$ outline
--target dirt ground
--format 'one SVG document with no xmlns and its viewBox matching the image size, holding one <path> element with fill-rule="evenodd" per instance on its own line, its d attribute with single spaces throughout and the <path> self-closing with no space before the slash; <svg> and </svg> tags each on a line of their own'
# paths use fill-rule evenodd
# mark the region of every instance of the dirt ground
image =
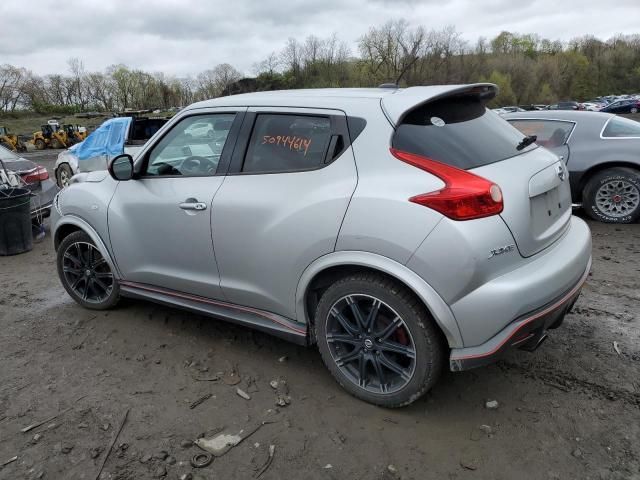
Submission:
<svg viewBox="0 0 640 480">
<path fill-rule="evenodd" d="M 94 479 L 127 410 L 128 416 L 103 469 L 102 479 L 178 478 L 188 473 L 199 479 L 254 479 L 268 459 L 269 445 L 275 445 L 274 459 L 260 479 L 640 479 L 640 225 L 618 226 L 591 223 L 594 241 L 593 271 L 574 310 L 536 353 L 513 352 L 493 366 L 463 373 L 447 373 L 430 393 L 407 409 L 387 410 L 368 405 L 344 393 L 324 368 L 316 349 L 299 347 L 244 328 L 150 303 L 126 300 L 114 312 L 98 313 L 82 309 L 68 297 L 58 280 L 49 236 L 29 253 L 0 260 L 0 479 Z M 249 431 L 264 421 L 272 421 L 204 469 L 192 468 L 189 460 L 200 450 L 189 443 L 204 433 Z M 289 406 L 276 407 L 276 392 L 268 385 L 272 379 L 286 379 L 291 399 Z M 36 158 L 50 168 L 53 157 L 40 154 Z M 46 420 L 43 425 L 22 434 L 21 428 Z M 498 409 L 486 409 L 487 400 L 498 400 Z M 250 401 L 238 396 L 237 387 L 250 394 Z M 212 395 L 194 408 L 189 406 L 206 395 Z"/>
</svg>

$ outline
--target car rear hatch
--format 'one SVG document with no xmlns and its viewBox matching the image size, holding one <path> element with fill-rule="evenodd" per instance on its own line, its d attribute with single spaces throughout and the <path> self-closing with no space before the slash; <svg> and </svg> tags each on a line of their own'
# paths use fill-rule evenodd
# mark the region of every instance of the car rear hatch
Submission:
<svg viewBox="0 0 640 480">
<path fill-rule="evenodd" d="M 448 95 L 441 95 L 436 98 L 408 109 L 399 117 L 392 143 L 394 149 L 414 154 L 458 169 L 467 171 L 496 184 L 501 188 L 503 208 L 499 214 L 510 230 L 520 253 L 523 257 L 532 256 L 555 242 L 568 227 L 571 215 L 571 199 L 567 169 L 559 158 L 544 148 L 539 147 L 496 114 L 486 109 L 485 102 L 491 96 L 474 86 L 466 91 L 459 89 Z"/>
<path fill-rule="evenodd" d="M 501 187 L 504 199 L 504 208 L 501 216 L 512 233 L 522 256 L 526 257 L 536 254 L 556 241 L 568 227 L 571 216 L 571 197 L 567 170 L 562 160 L 544 148 L 538 147 L 531 151 L 488 165 L 470 171 L 496 183 Z"/>
</svg>

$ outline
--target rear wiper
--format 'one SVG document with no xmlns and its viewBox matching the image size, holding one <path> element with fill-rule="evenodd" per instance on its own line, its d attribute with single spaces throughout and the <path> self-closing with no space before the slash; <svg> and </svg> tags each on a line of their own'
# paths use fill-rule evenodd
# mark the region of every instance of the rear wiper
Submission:
<svg viewBox="0 0 640 480">
<path fill-rule="evenodd" d="M 516 147 L 517 150 L 520 151 L 538 140 L 536 135 L 529 135 L 524 138 Z"/>
</svg>

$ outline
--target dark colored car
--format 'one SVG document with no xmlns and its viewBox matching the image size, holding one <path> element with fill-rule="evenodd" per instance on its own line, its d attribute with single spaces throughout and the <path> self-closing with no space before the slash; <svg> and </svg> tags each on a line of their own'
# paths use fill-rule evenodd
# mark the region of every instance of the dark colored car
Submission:
<svg viewBox="0 0 640 480">
<path fill-rule="evenodd" d="M 50 214 L 53 199 L 58 191 L 56 184 L 49 178 L 49 174 L 45 167 L 36 164 L 1 146 L 0 147 L 0 159 L 8 172 L 17 174 L 25 185 L 24 188 L 28 189 L 35 195 L 31 197 L 31 214 L 33 218 L 47 218 Z"/>
<path fill-rule="evenodd" d="M 502 117 L 527 136 L 536 135 L 536 143 L 547 148 L 566 161 L 569 172 L 572 200 L 578 206 L 582 206 L 588 215 L 597 220 L 609 223 L 630 223 L 640 219 L 640 122 L 608 113 L 564 111 L 540 111 L 508 114 Z"/>
<path fill-rule="evenodd" d="M 526 111 L 534 111 L 546 109 L 548 107 L 545 105 L 525 104 L 527 105 L 519 105 L 519 108 Z"/>
<path fill-rule="evenodd" d="M 640 100 L 636 99 L 629 99 L 623 100 L 616 101 L 606 106 L 600 110 L 600 112 L 621 114 L 630 113 L 636 114 L 640 109 Z"/>
<path fill-rule="evenodd" d="M 552 110 L 581 110 L 580 104 L 578 102 L 574 101 L 563 101 L 565 102 L 560 102 L 548 106 L 547 109 Z"/>
</svg>

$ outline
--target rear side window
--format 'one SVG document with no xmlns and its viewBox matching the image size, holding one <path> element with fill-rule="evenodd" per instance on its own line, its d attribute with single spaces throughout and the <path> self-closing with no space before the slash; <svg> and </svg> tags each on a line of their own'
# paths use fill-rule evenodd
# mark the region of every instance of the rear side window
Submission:
<svg viewBox="0 0 640 480">
<path fill-rule="evenodd" d="M 575 124 L 571 122 L 560 121 L 556 120 L 509 120 L 507 121 L 525 135 L 535 135 L 537 138 L 536 143 L 547 148 L 552 148 L 564 145 L 572 131 Z"/>
<path fill-rule="evenodd" d="M 424 156 L 461 169 L 470 169 L 497 162 L 530 150 L 536 148 L 535 143 L 519 151 L 515 148 L 524 139 L 523 135 L 492 111 L 487 110 L 483 102 L 475 97 L 454 97 L 431 102 L 412 111 L 397 128 L 392 141 L 393 148 Z"/>
<path fill-rule="evenodd" d="M 288 172 L 315 169 L 324 165 L 325 156 L 331 137 L 331 123 L 328 117 L 285 114 L 259 114 L 256 119 L 244 162 L 242 172 L 251 173 L 267 173 Z"/>
<path fill-rule="evenodd" d="M 640 138 L 640 123 L 630 119 L 615 116 L 611 118 L 607 123 L 602 133 L 602 138 Z"/>
</svg>

